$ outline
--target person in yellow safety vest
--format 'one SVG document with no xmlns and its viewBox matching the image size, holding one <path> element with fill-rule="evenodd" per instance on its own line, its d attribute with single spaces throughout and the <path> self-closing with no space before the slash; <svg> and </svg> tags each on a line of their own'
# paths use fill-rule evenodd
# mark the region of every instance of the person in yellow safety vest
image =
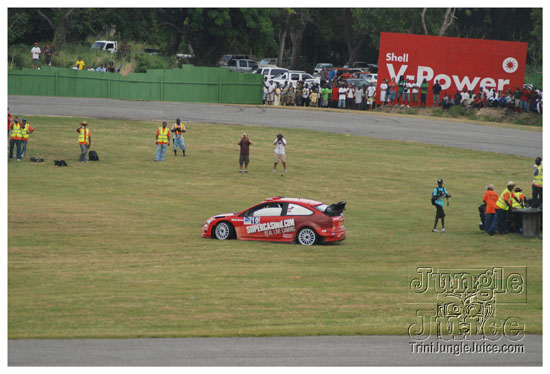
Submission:
<svg viewBox="0 0 550 374">
<path fill-rule="evenodd" d="M 525 209 L 525 195 L 520 187 L 515 187 L 512 200 L 512 207 L 513 221 L 518 233 L 523 233 L 522 220 L 522 214 L 513 211 L 520 209 Z"/>
<path fill-rule="evenodd" d="M 178 119 L 177 117 L 176 122 L 173 126 L 172 130 L 170 131 L 174 133 L 172 140 L 172 141 L 174 149 L 174 155 L 177 156 L 177 149 L 178 147 L 182 150 L 184 158 L 186 156 L 185 149 L 184 137 L 183 133 L 187 132 L 186 131 L 186 128 L 179 118 Z"/>
<path fill-rule="evenodd" d="M 82 121 L 79 128 L 75 130 L 79 135 L 79 142 L 81 153 L 79 159 L 80 162 L 88 162 L 88 158 L 87 151 L 91 145 L 91 133 L 87 126 L 88 125 L 87 121 Z"/>
<path fill-rule="evenodd" d="M 22 121 L 21 125 L 22 129 L 22 150 L 21 155 L 22 159 L 25 156 L 27 145 L 29 138 L 30 134 L 34 131 L 34 128 L 28 123 L 27 122 L 26 118 L 23 118 Z"/>
<path fill-rule="evenodd" d="M 11 124 L 10 150 L 9 154 L 9 158 L 13 160 L 13 149 L 15 145 L 17 149 L 16 155 L 17 161 L 21 161 L 21 150 L 22 134 L 22 130 L 21 125 L 18 118 L 16 117 L 13 124 Z"/>
<path fill-rule="evenodd" d="M 521 209 L 525 208 L 525 195 L 520 187 L 516 187 L 514 190 L 512 202 L 512 208 L 515 209 Z"/>
<path fill-rule="evenodd" d="M 542 194 L 543 180 L 542 182 L 543 177 L 542 158 L 538 156 L 535 160 L 535 163 L 533 171 L 534 178 L 532 184 L 532 204 L 531 204 L 533 208 L 538 208 L 542 203 Z"/>
<path fill-rule="evenodd" d="M 508 216 L 509 210 L 512 206 L 513 194 L 513 190 L 516 184 L 512 181 L 509 181 L 506 188 L 500 195 L 498 200 L 496 204 L 496 219 L 498 226 L 498 230 L 500 234 L 505 234 L 508 232 L 507 227 Z"/>
<path fill-rule="evenodd" d="M 164 159 L 167 147 L 170 142 L 170 130 L 167 126 L 167 122 L 165 120 L 162 124 L 162 127 L 157 128 L 156 139 L 156 145 L 157 145 L 155 157 L 155 161 L 164 161 Z"/>
</svg>

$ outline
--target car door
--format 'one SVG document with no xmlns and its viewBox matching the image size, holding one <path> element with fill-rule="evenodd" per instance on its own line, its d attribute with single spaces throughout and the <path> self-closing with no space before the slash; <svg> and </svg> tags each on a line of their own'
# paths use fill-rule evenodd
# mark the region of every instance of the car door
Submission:
<svg viewBox="0 0 550 374">
<path fill-rule="evenodd" d="M 289 202 L 284 211 L 284 217 L 282 233 L 282 240 L 294 240 L 296 236 L 298 229 L 305 226 L 315 227 L 316 226 L 314 222 L 310 222 L 314 216 L 314 213 L 311 209 L 299 204 Z"/>
<path fill-rule="evenodd" d="M 244 218 L 243 227 L 239 236 L 241 239 L 254 240 L 280 240 L 282 237 L 282 231 L 280 230 L 283 226 L 283 219 L 282 215 L 284 203 L 280 202 L 269 202 L 261 204 L 250 209 L 243 214 Z"/>
</svg>

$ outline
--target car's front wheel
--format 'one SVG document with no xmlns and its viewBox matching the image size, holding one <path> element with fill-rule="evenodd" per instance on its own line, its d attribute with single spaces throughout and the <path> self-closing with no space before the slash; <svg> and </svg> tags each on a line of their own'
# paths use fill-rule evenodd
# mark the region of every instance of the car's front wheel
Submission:
<svg viewBox="0 0 550 374">
<path fill-rule="evenodd" d="M 234 237 L 234 229 L 232 225 L 227 222 L 223 221 L 219 223 L 218 223 L 214 229 L 214 234 L 216 239 L 223 240 L 225 240 L 230 239 Z"/>
<path fill-rule="evenodd" d="M 300 230 L 297 236 L 297 240 L 299 244 L 304 245 L 314 245 L 317 240 L 317 236 L 316 232 L 312 229 L 308 227 L 307 227 Z"/>
</svg>

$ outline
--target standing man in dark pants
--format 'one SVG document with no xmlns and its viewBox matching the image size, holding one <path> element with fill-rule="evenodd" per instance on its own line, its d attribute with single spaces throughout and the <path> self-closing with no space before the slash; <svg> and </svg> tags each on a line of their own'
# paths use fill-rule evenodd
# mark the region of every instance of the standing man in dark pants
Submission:
<svg viewBox="0 0 550 374">
<path fill-rule="evenodd" d="M 509 211 L 512 206 L 512 201 L 514 197 L 513 190 L 516 184 L 512 181 L 507 183 L 507 187 L 500 195 L 498 200 L 496 204 L 496 221 L 493 221 L 492 227 L 490 228 L 490 232 L 494 232 L 495 228 L 497 228 L 493 226 L 498 226 L 498 230 L 500 234 L 504 234 L 508 233 L 508 215 Z"/>
<path fill-rule="evenodd" d="M 248 171 L 249 157 L 249 146 L 252 144 L 247 134 L 243 132 L 243 135 L 238 144 L 240 147 L 240 153 L 239 162 L 240 168 L 239 173 L 242 173 L 242 168 L 244 163 L 245 169 L 245 173 L 249 172 Z"/>
<path fill-rule="evenodd" d="M 441 89 L 442 89 L 440 85 L 438 80 L 436 80 L 434 85 L 432 86 L 433 98 L 433 107 L 436 108 L 438 107 L 439 103 Z"/>
<path fill-rule="evenodd" d="M 17 149 L 16 153 L 17 161 L 21 161 L 21 153 L 22 131 L 22 127 L 19 121 L 18 117 L 16 117 L 13 124 L 11 124 L 10 150 L 9 154 L 9 158 L 13 160 L 13 149 L 15 145 Z"/>
<path fill-rule="evenodd" d="M 542 188 L 543 184 L 542 177 L 543 172 L 542 163 L 542 157 L 536 157 L 533 172 L 534 177 L 532 185 L 532 207 L 536 208 L 542 205 Z"/>
<path fill-rule="evenodd" d="M 91 134 L 87 126 L 88 126 L 87 121 L 82 121 L 80 127 L 76 131 L 79 135 L 79 144 L 81 152 L 79 159 L 80 162 L 88 162 L 88 158 L 87 151 L 91 145 Z"/>
<path fill-rule="evenodd" d="M 450 198 L 451 196 L 443 186 L 443 179 L 437 179 L 438 186 L 434 188 L 432 195 L 432 202 L 434 206 L 435 204 L 436 210 L 436 214 L 435 218 L 434 225 L 432 232 L 438 232 L 437 228 L 438 220 L 441 219 L 442 228 L 440 232 L 445 232 L 445 223 L 444 219 L 445 215 L 443 208 L 444 204 L 444 200 Z M 448 206 L 448 200 L 447 203 Z"/>
</svg>

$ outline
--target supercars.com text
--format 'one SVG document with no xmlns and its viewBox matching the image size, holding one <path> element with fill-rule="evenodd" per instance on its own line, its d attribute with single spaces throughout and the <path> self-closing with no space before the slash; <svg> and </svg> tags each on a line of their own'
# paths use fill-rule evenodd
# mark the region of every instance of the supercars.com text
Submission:
<svg viewBox="0 0 550 374">
<path fill-rule="evenodd" d="M 412 354 L 452 354 L 456 356 L 463 354 L 469 354 L 476 353 L 489 354 L 493 353 L 502 354 L 510 354 L 525 353 L 525 348 L 523 344 L 498 344 L 483 342 L 475 342 L 446 343 L 444 342 L 437 341 L 429 343 L 409 342 Z"/>
</svg>

